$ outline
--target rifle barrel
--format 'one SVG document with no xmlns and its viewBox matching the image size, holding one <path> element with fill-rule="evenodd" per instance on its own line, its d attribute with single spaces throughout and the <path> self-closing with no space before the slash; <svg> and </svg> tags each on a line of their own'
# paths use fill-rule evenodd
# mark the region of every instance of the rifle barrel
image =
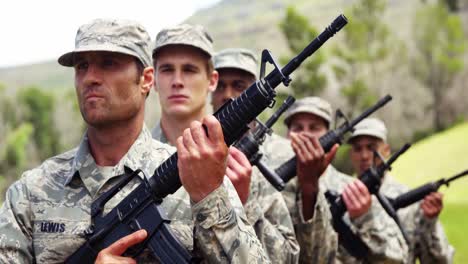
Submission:
<svg viewBox="0 0 468 264">
<path fill-rule="evenodd" d="M 300 53 L 289 62 L 281 71 L 283 75 L 287 76 L 291 74 L 296 68 L 298 68 L 303 61 L 317 50 L 331 37 L 345 26 L 348 22 L 347 18 L 342 14 L 341 14 L 318 36 Z M 272 86 L 275 86 L 282 82 L 280 75 L 276 74 L 276 70 L 269 73 L 265 78 Z"/>
<path fill-rule="evenodd" d="M 396 152 L 389 158 L 387 162 L 386 162 L 389 167 L 401 154 L 402 154 L 408 150 L 411 146 L 411 144 L 407 143 L 401 148 L 401 149 Z"/>
<path fill-rule="evenodd" d="M 468 170 L 466 170 L 458 174 L 447 179 L 445 182 L 447 185 L 450 182 L 462 177 L 466 175 L 468 175 Z"/>
<path fill-rule="evenodd" d="M 292 96 L 288 96 L 278 110 L 266 121 L 265 125 L 267 128 L 271 128 L 276 122 L 283 113 L 295 102 L 295 98 Z"/>
<path fill-rule="evenodd" d="M 387 95 L 379 100 L 376 104 L 369 108 L 365 111 L 359 116 L 350 122 L 349 127 L 353 127 L 363 120 L 369 116 L 378 109 L 384 106 L 388 101 L 392 100 L 392 96 L 388 94 Z"/>
</svg>

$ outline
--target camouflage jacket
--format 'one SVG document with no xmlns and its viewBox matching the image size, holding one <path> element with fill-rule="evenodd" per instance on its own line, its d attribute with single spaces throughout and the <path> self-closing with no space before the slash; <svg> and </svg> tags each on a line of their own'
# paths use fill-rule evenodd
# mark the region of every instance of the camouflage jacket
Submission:
<svg viewBox="0 0 468 264">
<path fill-rule="evenodd" d="M 350 255 L 342 246 L 339 247 L 337 259 L 336 263 L 404 263 L 408 255 L 408 247 L 396 223 L 386 213 L 376 198 L 372 195 L 372 204 L 370 210 L 362 216 L 351 220 L 345 213 L 345 221 L 349 223 L 351 228 L 363 241 L 370 249 L 369 256 L 363 260 L 359 260 Z M 346 185 L 355 180 L 351 177 L 336 170 L 333 166 L 329 166 L 319 180 L 321 190 L 331 190 L 341 194 Z"/>
<path fill-rule="evenodd" d="M 354 232 L 360 236 L 370 249 L 371 253 L 366 260 L 358 261 L 353 257 L 341 246 L 337 246 L 337 234 L 335 233 L 331 223 L 331 214 L 328 208 L 328 204 L 323 194 L 326 190 L 332 190 L 341 193 L 346 185 L 354 179 L 338 171 L 330 165 L 319 180 L 320 190 L 318 194 L 313 218 L 306 222 L 303 218 L 302 213 L 302 205 L 300 189 L 297 178 L 293 178 L 287 185 L 283 193 L 294 223 L 297 238 L 301 247 L 300 262 L 305 263 L 311 263 L 311 260 L 317 260 L 317 263 L 402 263 L 407 256 L 407 246 L 397 226 L 393 221 L 385 212 L 376 199 L 373 198 L 372 206 L 368 213 L 352 221 L 345 215 Z M 294 155 L 288 140 L 277 140 L 275 144 L 264 144 L 267 148 L 276 149 L 276 153 L 280 153 L 281 158 L 283 163 Z M 314 237 L 319 239 L 313 241 Z M 326 217 L 328 221 L 322 219 Z"/>
<path fill-rule="evenodd" d="M 421 208 L 421 202 L 419 202 L 401 209 L 397 212 L 401 222 L 409 237 L 410 243 L 410 253 L 408 257 L 407 263 L 410 264 L 416 263 L 417 258 L 421 264 L 431 263 L 453 263 L 454 248 L 449 243 L 440 222 L 436 218 L 430 219 L 425 217 Z M 394 198 L 403 193 L 410 190 L 407 187 L 395 181 L 393 177 L 387 173 L 384 179 L 380 190 L 382 194 L 386 195 L 387 197 Z"/>
<path fill-rule="evenodd" d="M 90 206 L 93 201 L 115 184 L 121 174 L 125 165 L 134 170 L 140 168 L 147 176 L 152 174 L 159 164 L 163 162 L 175 149 L 152 139 L 149 131 L 144 127 L 141 133 L 127 153 L 112 170 L 110 177 L 103 177 L 90 154 L 86 135 L 77 148 L 47 160 L 40 166 L 24 173 L 22 177 L 8 189 L 5 201 L 0 210 L 0 263 L 61 263 L 84 243 L 84 232 L 90 227 Z M 234 188 L 226 177 L 224 184 L 196 204 L 191 203 L 187 192 L 182 188 L 164 199 L 162 206 L 169 218 L 175 234 L 187 248 L 206 262 L 215 263 L 249 263 L 268 262 L 263 250 L 245 216 Z M 137 176 L 106 204 L 105 214 L 111 209 L 141 182 Z M 156 262 L 147 250 L 137 262 Z"/>
<path fill-rule="evenodd" d="M 248 221 L 253 227 L 258 238 L 262 244 L 271 263 L 297 263 L 299 256 L 299 246 L 295 237 L 293 226 L 287 207 L 281 194 L 272 187 L 265 179 L 258 169 L 254 166 L 251 180 L 249 198 L 244 206 Z M 166 143 L 168 143 L 166 136 L 158 123 L 152 131 L 152 137 Z"/>
<path fill-rule="evenodd" d="M 338 247 L 337 238 L 330 221 L 331 215 L 323 192 L 318 192 L 314 212 L 314 216 L 305 222 L 302 212 L 302 202 L 297 180 L 293 178 L 286 186 L 285 190 L 282 193 L 290 213 L 294 226 L 295 233 L 300 246 L 300 263 L 333 263 L 336 256 Z M 266 163 L 272 168 L 276 168 L 294 155 L 289 140 L 273 134 L 263 145 L 262 151 L 265 155 Z"/>
</svg>

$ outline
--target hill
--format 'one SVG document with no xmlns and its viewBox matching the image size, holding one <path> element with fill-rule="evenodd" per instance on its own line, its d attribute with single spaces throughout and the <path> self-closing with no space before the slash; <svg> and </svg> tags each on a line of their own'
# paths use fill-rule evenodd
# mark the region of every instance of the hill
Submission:
<svg viewBox="0 0 468 264">
<path fill-rule="evenodd" d="M 51 61 L 27 65 L 0 69 L 0 83 L 10 88 L 14 89 L 32 85 L 49 89 L 57 89 L 72 88 L 73 84 L 72 69 L 60 66 L 55 60 Z"/>
<path fill-rule="evenodd" d="M 392 173 L 399 181 L 411 187 L 416 187 L 430 181 L 450 177 L 464 170 L 468 169 L 468 142 L 467 138 L 468 132 L 468 121 L 443 132 L 434 135 L 416 143 L 403 155 L 396 161 Z M 445 201 L 452 203 L 454 202 L 459 203 L 468 204 L 468 198 L 466 195 L 466 189 L 468 189 L 468 176 L 452 183 L 449 188 L 445 187 L 441 187 L 441 191 L 445 194 Z"/>
<path fill-rule="evenodd" d="M 259 53 L 265 48 L 270 49 L 277 58 L 288 53 L 286 42 L 279 30 L 278 24 L 283 19 L 286 6 L 293 5 L 303 14 L 310 18 L 311 23 L 321 30 L 326 26 L 340 13 L 344 13 L 353 1 L 347 0 L 330 0 L 326 1 L 314 0 L 281 0 L 259 1 L 235 0 L 224 0 L 211 7 L 197 11 L 194 15 L 185 21 L 189 23 L 201 24 L 206 27 L 214 39 L 215 49 L 219 50 L 230 47 L 248 47 Z M 12 88 L 16 88 L 31 85 L 35 85 L 52 89 L 67 88 L 73 85 L 72 75 L 64 67 L 60 67 L 55 60 L 28 65 L 6 68 L 0 68 L 0 83 Z M 387 14 L 384 19 L 392 26 L 393 31 L 403 35 L 408 34 L 408 23 L 415 5 L 415 1 L 395 0 L 390 0 Z"/>
</svg>

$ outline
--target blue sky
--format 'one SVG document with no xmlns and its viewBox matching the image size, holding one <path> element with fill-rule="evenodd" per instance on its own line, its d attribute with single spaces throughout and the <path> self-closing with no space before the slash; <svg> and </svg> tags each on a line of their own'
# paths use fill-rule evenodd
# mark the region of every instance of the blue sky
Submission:
<svg viewBox="0 0 468 264">
<path fill-rule="evenodd" d="M 33 63 L 55 59 L 63 53 L 73 49 L 75 33 L 79 26 L 95 18 L 119 18 L 137 20 L 145 26 L 153 39 L 161 28 L 179 23 L 186 19 L 198 9 L 212 5 L 221 0 L 171 0 L 167 1 L 143 0 L 95 0 L 63 1 L 43 0 L 39 1 L 27 0 L 8 0 L 1 3 L 0 14 L 0 31 L 2 35 L 0 47 L 0 68 Z"/>
</svg>

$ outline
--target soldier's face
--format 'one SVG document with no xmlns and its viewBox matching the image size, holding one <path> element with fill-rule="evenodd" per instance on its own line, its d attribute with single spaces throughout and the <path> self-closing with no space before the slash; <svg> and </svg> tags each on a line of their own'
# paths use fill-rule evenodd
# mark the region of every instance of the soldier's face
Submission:
<svg viewBox="0 0 468 264">
<path fill-rule="evenodd" d="M 83 117 L 89 126 L 96 127 L 128 121 L 138 115 L 144 115 L 144 102 L 146 95 L 151 89 L 153 81 L 153 71 L 152 67 L 145 68 L 142 73 L 138 70 L 136 62 L 134 57 L 118 53 L 108 52 L 83 52 L 77 54 L 74 60 L 75 78 L 75 84 L 80 110 Z"/>
<path fill-rule="evenodd" d="M 381 164 L 379 158 L 374 159 L 374 155 L 373 150 L 378 151 L 384 158 L 388 157 L 390 153 L 390 149 L 389 145 L 385 143 L 380 139 L 374 137 L 368 136 L 359 136 L 352 139 L 351 144 L 350 156 L 354 170 L 359 176 L 366 170 L 372 166 Z"/>
<path fill-rule="evenodd" d="M 156 65 L 155 88 L 159 95 L 160 104 L 163 114 L 167 116 L 184 118 L 189 117 L 195 113 L 201 113 L 205 109 L 208 93 L 214 91 L 216 87 L 218 79 L 218 73 L 215 71 L 207 73 L 207 64 L 208 58 L 195 48 L 177 45 L 171 45 L 161 49 L 157 54 L 155 61 Z"/>
<path fill-rule="evenodd" d="M 321 137 L 327 133 L 327 126 L 326 121 L 322 118 L 312 114 L 308 113 L 296 113 L 291 119 L 287 135 L 289 139 L 291 133 L 309 133 L 317 138 Z"/>
<path fill-rule="evenodd" d="M 226 102 L 231 98 L 236 98 L 245 90 L 255 81 L 255 77 L 253 75 L 242 70 L 229 68 L 218 70 L 219 74 L 219 79 L 218 84 L 216 89 L 212 95 L 212 99 L 211 103 L 213 106 L 214 111 L 216 111 Z"/>
</svg>

